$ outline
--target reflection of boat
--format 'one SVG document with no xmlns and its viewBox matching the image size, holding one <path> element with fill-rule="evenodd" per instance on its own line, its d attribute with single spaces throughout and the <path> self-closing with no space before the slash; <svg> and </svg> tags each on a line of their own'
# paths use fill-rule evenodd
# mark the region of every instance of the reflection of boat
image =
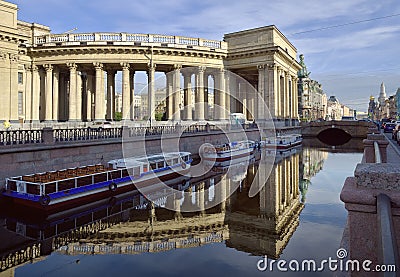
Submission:
<svg viewBox="0 0 400 277">
<path fill-rule="evenodd" d="M 243 160 L 247 160 L 249 155 L 253 154 L 256 147 L 255 141 L 245 140 L 247 141 L 240 141 L 213 146 L 208 146 L 204 148 L 204 160 L 213 162 L 215 166 L 224 166 L 229 165 L 231 160 L 236 160 L 242 158 Z"/>
<path fill-rule="evenodd" d="M 5 227 L 9 230 L 28 238 L 37 239 L 41 240 L 51 238 L 78 229 L 82 226 L 89 225 L 98 221 L 108 219 L 117 215 L 121 216 L 119 220 L 123 220 L 124 213 L 134 210 L 147 210 L 152 203 L 136 190 L 116 195 L 110 198 L 106 198 L 66 210 L 48 214 L 27 212 L 14 209 L 3 210 L 1 216 L 5 218 Z M 167 181 L 166 185 L 178 191 L 183 191 L 190 185 L 188 176 L 180 176 L 182 177 Z M 167 199 L 171 194 L 163 194 L 157 197 L 157 191 L 146 195 L 154 199 L 153 203 L 157 206 L 163 206 Z"/>
<path fill-rule="evenodd" d="M 188 174 L 192 160 L 189 152 L 172 152 L 170 153 L 150 155 L 145 157 L 121 159 L 110 161 L 107 166 L 101 165 L 95 165 L 38 174 L 7 178 L 6 181 L 6 191 L 2 193 L 6 198 L 10 199 L 16 204 L 36 208 L 42 211 L 51 212 L 77 206 L 85 202 L 90 202 L 137 189 L 133 185 L 143 188 L 155 183 L 171 179 L 177 176 Z"/>
<path fill-rule="evenodd" d="M 261 141 L 261 146 L 267 148 L 284 149 L 288 149 L 296 146 L 301 144 L 302 142 L 302 136 L 299 134 L 290 134 L 288 135 L 282 135 L 274 137 L 267 137 L 265 140 Z"/>
<path fill-rule="evenodd" d="M 296 146 L 289 149 L 284 149 L 280 150 L 276 149 L 265 149 L 265 154 L 267 157 L 286 158 L 291 156 L 302 151 L 302 147 L 299 145 Z"/>
</svg>

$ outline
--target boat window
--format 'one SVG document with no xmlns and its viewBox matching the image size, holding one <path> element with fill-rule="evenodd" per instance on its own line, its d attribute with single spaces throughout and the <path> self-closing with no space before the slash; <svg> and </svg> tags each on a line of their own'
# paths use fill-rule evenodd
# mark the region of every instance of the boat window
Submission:
<svg viewBox="0 0 400 277">
<path fill-rule="evenodd" d="M 148 170 L 148 164 L 144 164 L 146 165 L 143 165 L 143 172 L 147 172 Z"/>
<path fill-rule="evenodd" d="M 150 163 L 150 168 L 153 170 L 157 169 L 157 163 Z"/>
<path fill-rule="evenodd" d="M 179 159 L 178 158 L 174 158 L 173 161 L 173 165 L 178 164 L 179 163 Z"/>
<path fill-rule="evenodd" d="M 140 175 L 140 166 L 135 166 L 133 169 L 133 174 L 135 177 Z"/>
<path fill-rule="evenodd" d="M 172 166 L 172 160 L 166 160 L 167 167 L 168 166 Z"/>
<path fill-rule="evenodd" d="M 164 168 L 165 167 L 164 162 L 165 161 L 161 161 L 159 163 L 158 161 L 158 166 L 159 170 L 160 168 Z"/>
</svg>

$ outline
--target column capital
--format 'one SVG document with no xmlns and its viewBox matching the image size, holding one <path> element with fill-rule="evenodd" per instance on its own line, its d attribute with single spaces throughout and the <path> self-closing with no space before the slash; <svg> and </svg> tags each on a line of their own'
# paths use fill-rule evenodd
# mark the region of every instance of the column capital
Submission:
<svg viewBox="0 0 400 277">
<path fill-rule="evenodd" d="M 8 59 L 9 55 L 7 52 L 1 51 L 0 52 L 0 59 L 5 61 L 6 60 Z"/>
<path fill-rule="evenodd" d="M 32 65 L 28 65 L 27 68 L 28 70 L 38 72 L 39 70 L 38 66 L 34 64 L 30 64 Z"/>
<path fill-rule="evenodd" d="M 204 73 L 206 69 L 206 67 L 204 66 L 199 66 L 197 69 L 198 73 Z"/>
<path fill-rule="evenodd" d="M 15 54 L 9 54 L 9 58 L 11 62 L 15 63 L 19 62 L 19 55 Z"/>
<path fill-rule="evenodd" d="M 154 63 L 149 62 L 148 65 L 148 70 L 155 70 L 156 68 L 156 64 Z"/>
<path fill-rule="evenodd" d="M 43 66 L 46 71 L 47 72 L 48 72 L 53 70 L 53 66 L 50 64 L 44 64 Z"/>
<path fill-rule="evenodd" d="M 77 70 L 77 66 L 76 63 L 68 63 L 66 64 L 69 69 L 72 70 Z"/>
<path fill-rule="evenodd" d="M 267 64 L 267 67 L 270 69 L 278 69 L 278 67 L 276 63 L 269 63 L 271 64 Z"/>
<path fill-rule="evenodd" d="M 174 64 L 173 67 L 175 71 L 177 70 L 181 70 L 182 69 L 182 65 L 180 64 Z"/>
<path fill-rule="evenodd" d="M 257 68 L 259 71 L 263 71 L 266 67 L 266 64 L 259 64 L 258 63 Z"/>
<path fill-rule="evenodd" d="M 103 70 L 104 66 L 103 64 L 98 62 L 94 62 L 93 65 L 94 66 L 96 70 Z"/>
<path fill-rule="evenodd" d="M 126 62 L 121 62 L 120 64 L 123 70 L 129 70 L 130 66 L 130 64 Z"/>
</svg>

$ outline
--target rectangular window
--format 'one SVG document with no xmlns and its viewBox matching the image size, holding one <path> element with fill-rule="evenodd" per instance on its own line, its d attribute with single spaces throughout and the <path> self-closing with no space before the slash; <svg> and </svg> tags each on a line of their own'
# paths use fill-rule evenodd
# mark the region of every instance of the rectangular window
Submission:
<svg viewBox="0 0 400 277">
<path fill-rule="evenodd" d="M 22 72 L 18 72 L 18 84 L 23 84 L 23 73 Z"/>
<path fill-rule="evenodd" d="M 23 115 L 23 92 L 19 91 L 21 92 L 18 92 L 18 115 L 21 115 L 19 116 Z"/>
</svg>

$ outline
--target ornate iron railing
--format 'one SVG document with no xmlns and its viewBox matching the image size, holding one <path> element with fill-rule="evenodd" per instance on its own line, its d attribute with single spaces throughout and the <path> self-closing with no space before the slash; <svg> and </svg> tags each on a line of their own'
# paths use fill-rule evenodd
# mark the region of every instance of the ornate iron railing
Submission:
<svg viewBox="0 0 400 277">
<path fill-rule="evenodd" d="M 173 125 L 163 126 L 141 127 L 127 127 L 124 129 L 123 127 L 105 128 L 66 128 L 31 130 L 20 130 L 0 131 L 0 146 L 11 146 L 29 144 L 41 144 L 45 143 L 49 144 L 66 142 L 93 141 L 99 140 L 120 139 L 124 136 L 128 137 L 151 136 L 158 136 L 171 134 L 192 134 L 206 132 L 222 132 L 226 130 L 244 129 L 245 130 L 257 128 L 257 124 L 251 124 L 235 125 L 213 125 L 209 124 L 197 125 Z"/>
<path fill-rule="evenodd" d="M 43 135 L 43 130 L 11 130 L 7 131 L 0 131 L 0 144 L 3 145 L 10 145 L 31 144 L 36 144 L 41 143 L 43 142 L 42 133 Z"/>
</svg>

